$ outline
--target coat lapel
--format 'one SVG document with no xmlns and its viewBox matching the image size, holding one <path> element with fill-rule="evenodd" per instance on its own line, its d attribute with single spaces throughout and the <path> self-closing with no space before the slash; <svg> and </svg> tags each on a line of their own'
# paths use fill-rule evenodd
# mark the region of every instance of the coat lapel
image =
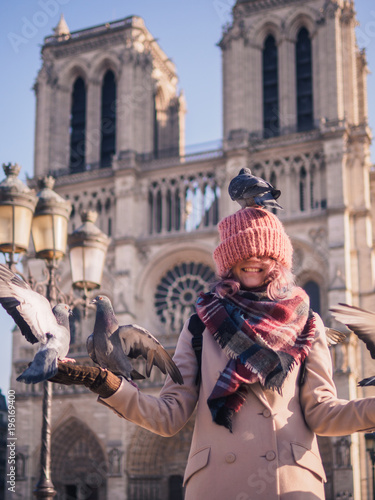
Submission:
<svg viewBox="0 0 375 500">
<path fill-rule="evenodd" d="M 254 383 L 252 384 L 248 384 L 247 386 L 249 390 L 253 391 L 253 392 L 264 405 L 265 406 L 271 411 L 271 407 L 269 402 L 267 399 L 264 391 L 259 383 Z"/>
</svg>

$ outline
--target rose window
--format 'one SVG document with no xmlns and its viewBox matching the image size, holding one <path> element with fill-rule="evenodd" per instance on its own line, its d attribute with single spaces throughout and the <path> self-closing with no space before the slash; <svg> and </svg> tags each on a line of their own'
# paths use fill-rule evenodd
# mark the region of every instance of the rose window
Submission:
<svg viewBox="0 0 375 500">
<path fill-rule="evenodd" d="M 195 312 L 195 304 L 200 292 L 208 291 L 210 283 L 214 282 L 215 276 L 214 271 L 208 266 L 201 263 L 190 262 L 181 264 L 176 266 L 165 274 L 157 287 L 155 295 L 155 305 L 156 311 L 161 321 L 165 325 L 167 333 L 179 333 L 184 323 L 189 316 Z"/>
</svg>

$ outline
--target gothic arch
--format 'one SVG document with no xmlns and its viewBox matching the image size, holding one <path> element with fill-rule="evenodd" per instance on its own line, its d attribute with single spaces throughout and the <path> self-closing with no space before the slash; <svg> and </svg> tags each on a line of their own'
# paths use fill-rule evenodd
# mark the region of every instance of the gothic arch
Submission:
<svg viewBox="0 0 375 500">
<path fill-rule="evenodd" d="M 254 33 L 252 42 L 258 47 L 262 50 L 264 47 L 264 43 L 268 36 L 271 35 L 274 37 L 277 47 L 281 41 L 281 33 L 279 24 L 280 20 L 276 18 L 272 19 L 267 18 L 266 20 L 262 20 L 262 25 L 254 30 Z"/>
<path fill-rule="evenodd" d="M 108 462 L 106 454 L 99 440 L 94 432 L 83 422 L 79 419 L 72 417 L 62 424 L 52 433 L 52 481 L 59 495 L 63 496 L 71 492 L 86 492 L 87 497 L 92 494 L 103 500 L 107 499 L 107 480 Z"/>
<path fill-rule="evenodd" d="M 72 87 L 77 78 L 81 77 L 85 81 L 86 88 L 89 80 L 88 73 L 88 64 L 83 58 L 79 58 L 74 60 L 69 64 L 65 67 L 61 74 L 60 79 L 61 86 L 68 89 L 71 93 Z"/>
<path fill-rule="evenodd" d="M 297 10 L 297 12 L 293 11 L 290 15 L 285 21 L 285 33 L 287 38 L 292 41 L 296 42 L 298 33 L 301 28 L 305 27 L 309 32 L 310 38 L 314 37 L 317 31 L 317 27 L 316 20 L 318 17 L 318 12 L 312 11 L 310 8 L 302 7 Z"/>
<path fill-rule="evenodd" d="M 145 498 L 170 498 L 168 489 L 169 485 L 169 478 L 177 476 L 181 478 L 181 484 L 189 452 L 193 427 L 193 422 L 191 419 L 178 434 L 172 437 L 162 437 L 141 428 L 137 428 L 134 433 L 128 449 L 127 458 L 126 470 L 128 474 L 128 497 L 137 500 Z M 157 496 L 153 495 L 157 492 Z"/>
<path fill-rule="evenodd" d="M 161 323 L 154 306 L 156 290 L 160 282 L 166 273 L 175 267 L 187 263 L 200 263 L 210 268 L 215 272 L 215 267 L 212 258 L 212 249 L 201 243 L 191 243 L 185 242 L 174 246 L 164 245 L 152 259 L 147 259 L 146 264 L 141 274 L 135 281 L 135 295 L 138 302 L 139 306 L 146 308 L 150 325 L 143 325 L 154 333 L 162 332 L 166 333 L 164 328 Z M 138 256 L 142 259 L 142 253 Z"/>
<path fill-rule="evenodd" d="M 157 111 L 161 111 L 165 109 L 167 103 L 164 90 L 160 84 L 155 85 L 154 97 L 155 101 L 155 106 Z"/>
<path fill-rule="evenodd" d="M 307 282 L 314 282 L 319 287 L 320 295 L 320 302 L 321 308 L 320 313 L 324 320 L 328 312 L 327 294 L 328 288 L 328 284 L 327 280 L 328 274 L 328 261 L 324 254 L 323 246 L 325 234 L 323 230 L 317 229 L 313 234 L 311 243 L 294 238 L 291 238 L 294 250 L 293 263 L 293 271 L 296 277 L 296 284 L 303 287 Z"/>
<path fill-rule="evenodd" d="M 120 62 L 116 53 L 112 52 L 106 52 L 106 53 L 98 57 L 90 71 L 90 77 L 95 80 L 99 81 L 101 83 L 104 76 L 107 71 L 110 70 L 114 72 L 116 82 L 118 83 L 118 79 L 120 75 L 121 70 L 121 66 Z"/>
</svg>

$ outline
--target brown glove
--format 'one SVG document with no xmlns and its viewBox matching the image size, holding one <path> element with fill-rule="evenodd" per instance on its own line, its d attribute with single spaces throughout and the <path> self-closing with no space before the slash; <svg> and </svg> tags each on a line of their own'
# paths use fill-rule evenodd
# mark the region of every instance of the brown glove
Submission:
<svg viewBox="0 0 375 500">
<path fill-rule="evenodd" d="M 121 379 L 111 372 L 98 367 L 93 367 L 78 365 L 68 362 L 64 362 L 58 361 L 58 373 L 49 380 L 52 382 L 59 383 L 65 385 L 83 385 L 103 398 L 107 398 L 114 394 L 121 384 Z"/>
</svg>

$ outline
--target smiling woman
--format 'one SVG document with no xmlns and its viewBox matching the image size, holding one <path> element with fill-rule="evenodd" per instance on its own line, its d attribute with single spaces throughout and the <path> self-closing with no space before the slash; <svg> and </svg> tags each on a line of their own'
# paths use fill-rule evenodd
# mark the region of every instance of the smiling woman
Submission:
<svg viewBox="0 0 375 500">
<path fill-rule="evenodd" d="M 242 288 L 245 289 L 257 288 L 264 284 L 265 284 L 274 261 L 268 258 L 253 257 L 235 264 L 232 270 L 233 277 L 240 282 Z"/>
</svg>

